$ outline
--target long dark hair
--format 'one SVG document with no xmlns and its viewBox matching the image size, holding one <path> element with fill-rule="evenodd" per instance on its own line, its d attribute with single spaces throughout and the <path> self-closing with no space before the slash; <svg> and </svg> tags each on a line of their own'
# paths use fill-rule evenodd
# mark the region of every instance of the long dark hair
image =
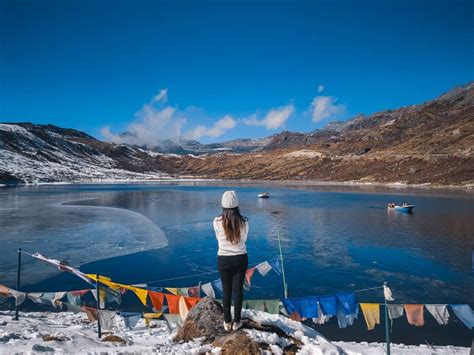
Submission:
<svg viewBox="0 0 474 355">
<path fill-rule="evenodd" d="M 223 227 L 225 232 L 226 238 L 232 244 L 238 244 L 241 239 L 241 228 L 248 219 L 240 214 L 239 206 L 234 208 L 223 208 L 222 215 L 221 213 Z"/>
</svg>

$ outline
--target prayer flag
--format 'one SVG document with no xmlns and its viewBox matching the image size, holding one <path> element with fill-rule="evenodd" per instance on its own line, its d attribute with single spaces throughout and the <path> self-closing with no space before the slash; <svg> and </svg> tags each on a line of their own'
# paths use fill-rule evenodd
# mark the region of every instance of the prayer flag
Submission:
<svg viewBox="0 0 474 355">
<path fill-rule="evenodd" d="M 354 320 L 358 318 L 358 307 L 356 308 L 354 313 L 348 314 L 340 302 L 337 305 L 337 319 L 339 328 L 345 328 L 348 326 L 352 326 L 354 322 Z"/>
<path fill-rule="evenodd" d="M 275 258 L 270 264 L 275 272 L 280 275 L 282 273 L 281 262 L 280 257 Z"/>
<path fill-rule="evenodd" d="M 99 310 L 98 312 L 98 316 L 100 320 L 100 324 L 102 329 L 107 330 L 111 330 L 111 329 L 115 323 L 115 317 L 116 313 L 115 311 L 103 310 Z"/>
<path fill-rule="evenodd" d="M 402 316 L 403 316 L 404 310 L 403 305 L 395 304 L 389 304 L 387 305 L 388 309 L 388 313 L 389 317 L 391 319 L 391 323 L 393 326 L 393 319 L 396 319 Z"/>
<path fill-rule="evenodd" d="M 405 304 L 404 307 L 406 313 L 407 319 L 409 324 L 416 326 L 422 326 L 424 325 L 423 304 Z"/>
<path fill-rule="evenodd" d="M 320 296 L 318 300 L 324 315 L 331 316 L 335 316 L 337 313 L 337 300 L 336 296 Z"/>
<path fill-rule="evenodd" d="M 85 290 L 70 291 L 71 294 L 75 296 L 82 296 L 88 292 L 92 290 L 90 289 L 83 289 Z"/>
<path fill-rule="evenodd" d="M 246 272 L 245 276 L 245 280 L 248 286 L 250 287 L 251 283 L 251 280 L 256 268 L 254 267 L 255 268 L 248 269 Z"/>
<path fill-rule="evenodd" d="M 189 309 L 185 301 L 184 297 L 180 297 L 179 300 L 179 314 L 181 318 L 182 321 L 184 322 L 189 312 Z"/>
<path fill-rule="evenodd" d="M 347 292 L 343 293 L 338 293 L 336 296 L 339 304 L 340 304 L 345 315 L 351 315 L 355 314 L 358 308 L 356 304 L 355 296 L 355 292 Z"/>
<path fill-rule="evenodd" d="M 388 286 L 384 285 L 383 287 L 384 291 L 384 296 L 385 300 L 389 301 L 393 301 L 396 300 L 392 298 L 392 292 Z"/>
<path fill-rule="evenodd" d="M 215 298 L 215 293 L 211 283 L 207 283 L 202 285 L 201 286 L 202 290 L 208 297 Z"/>
<path fill-rule="evenodd" d="M 177 295 L 186 296 L 188 296 L 188 289 L 187 287 L 185 288 L 177 288 Z"/>
<path fill-rule="evenodd" d="M 470 306 L 466 304 L 454 304 L 450 305 L 452 309 L 455 313 L 458 318 L 470 329 L 474 328 L 474 313 Z"/>
<path fill-rule="evenodd" d="M 41 298 L 43 295 L 43 293 L 28 293 L 27 295 L 29 299 L 36 303 L 40 304 L 44 302 L 42 300 Z"/>
<path fill-rule="evenodd" d="M 143 289 L 135 287 L 129 286 L 128 290 L 129 289 L 134 292 L 142 303 L 142 304 L 146 306 L 147 304 L 147 300 L 148 290 Z"/>
<path fill-rule="evenodd" d="M 165 289 L 174 295 L 178 295 L 178 288 L 165 288 Z"/>
<path fill-rule="evenodd" d="M 88 283 L 91 284 L 91 283 L 87 275 L 81 272 L 77 269 L 70 266 L 66 263 L 64 261 L 60 261 L 56 259 L 51 259 L 44 256 L 39 253 L 36 253 L 31 256 L 33 257 L 57 266 L 60 271 L 65 271 L 70 272 L 79 277 Z"/>
<path fill-rule="evenodd" d="M 307 297 L 287 299 L 282 300 L 283 303 L 289 315 L 296 313 L 298 313 L 300 317 L 309 318 L 318 318 L 317 297 L 312 296 Z"/>
<path fill-rule="evenodd" d="M 268 313 L 273 314 L 279 314 L 279 303 L 280 303 L 278 299 L 274 299 L 276 300 L 264 300 L 265 311 Z"/>
<path fill-rule="evenodd" d="M 426 308 L 432 315 L 436 320 L 438 324 L 443 325 L 448 325 L 449 315 L 447 308 L 447 305 L 437 304 L 426 304 L 425 306 Z"/>
<path fill-rule="evenodd" d="M 14 290 L 13 289 L 9 289 L 9 291 L 8 291 L 11 296 L 15 298 L 15 304 L 18 306 L 22 304 L 25 300 L 27 295 L 23 292 Z"/>
<path fill-rule="evenodd" d="M 332 316 L 324 315 L 319 301 L 318 302 L 318 317 L 316 318 L 312 318 L 313 322 L 321 325 L 326 323 Z"/>
<path fill-rule="evenodd" d="M 69 304 L 76 305 L 81 305 L 81 299 L 79 295 L 76 295 L 71 292 L 67 292 L 67 299 Z"/>
<path fill-rule="evenodd" d="M 121 312 L 121 316 L 122 316 L 126 327 L 129 329 L 131 329 L 135 327 L 138 322 L 141 318 L 142 313 L 132 312 Z"/>
<path fill-rule="evenodd" d="M 256 268 L 261 275 L 262 276 L 266 276 L 268 273 L 272 268 L 272 266 L 267 262 L 269 261 L 264 261 L 256 266 Z"/>
<path fill-rule="evenodd" d="M 119 305 L 121 304 L 122 298 L 121 294 L 120 289 L 106 288 L 101 288 L 101 291 L 104 290 L 105 300 L 107 300 L 109 302 L 115 302 Z"/>
<path fill-rule="evenodd" d="M 82 308 L 81 306 L 81 310 L 86 313 L 88 319 L 91 323 L 97 320 L 98 316 L 97 311 L 95 308 L 87 307 L 83 306 Z"/>
<path fill-rule="evenodd" d="M 182 297 L 180 296 L 179 296 L 171 294 L 165 294 L 170 314 L 179 314 L 179 299 Z"/>
<path fill-rule="evenodd" d="M 201 299 L 200 298 L 188 297 L 183 297 L 186 304 L 189 310 L 195 306 L 197 304 L 198 304 Z"/>
<path fill-rule="evenodd" d="M 193 287 L 189 287 L 188 290 L 188 295 L 191 297 L 200 297 L 199 290 L 200 292 L 200 290 L 199 286 L 195 286 Z"/>
<path fill-rule="evenodd" d="M 163 304 L 165 295 L 166 294 L 154 291 L 149 291 L 149 295 L 154 309 L 156 311 L 161 311 L 162 309 Z"/>
<path fill-rule="evenodd" d="M 380 309 L 379 304 L 371 303 L 360 303 L 360 306 L 363 312 L 366 322 L 368 329 L 369 330 L 375 329 L 374 328 L 376 324 L 380 324 Z"/>
<path fill-rule="evenodd" d="M 221 293 L 219 294 L 223 294 L 223 292 L 222 283 L 220 279 L 217 279 L 212 282 L 213 287 L 214 287 Z"/>
</svg>

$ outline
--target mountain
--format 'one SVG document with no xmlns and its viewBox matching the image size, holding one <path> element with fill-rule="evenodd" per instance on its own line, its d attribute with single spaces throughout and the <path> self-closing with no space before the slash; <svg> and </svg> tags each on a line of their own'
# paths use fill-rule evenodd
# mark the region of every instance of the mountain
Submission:
<svg viewBox="0 0 474 355">
<path fill-rule="evenodd" d="M 166 142 L 152 149 L 104 142 L 82 132 L 50 125 L 37 125 L 29 123 L 0 123 L 0 183 L 115 180 L 124 179 L 156 179 L 174 176 L 193 176 L 205 178 L 238 179 L 348 181 L 369 182 L 393 182 L 473 185 L 474 176 L 474 82 L 456 88 L 431 101 L 394 110 L 388 110 L 367 116 L 359 115 L 350 120 L 330 123 L 322 129 L 307 133 L 285 131 L 262 139 L 243 139 L 211 144 L 202 144 L 196 141 Z"/>
<path fill-rule="evenodd" d="M 0 183 L 73 181 L 82 181 L 106 179 L 142 179 L 160 176 L 160 171 L 153 153 L 149 153 L 139 148 L 122 145 L 116 145 L 100 141 L 82 132 L 71 129 L 66 129 L 51 125 L 36 125 L 29 123 L 18 123 L 14 124 L 0 124 Z"/>
<path fill-rule="evenodd" d="M 187 157 L 182 158 L 179 165 L 179 172 L 211 178 L 237 179 L 293 180 L 349 181 L 366 182 L 393 182 L 473 185 L 474 178 L 474 82 L 456 88 L 434 100 L 418 105 L 407 106 L 396 110 L 388 110 L 367 116 L 360 115 L 346 122 L 331 124 L 321 130 L 309 133 L 283 132 L 272 137 L 269 143 L 258 152 L 236 155 L 229 154 L 208 156 L 205 160 L 194 160 Z M 169 160 L 169 171 L 174 171 Z"/>
</svg>

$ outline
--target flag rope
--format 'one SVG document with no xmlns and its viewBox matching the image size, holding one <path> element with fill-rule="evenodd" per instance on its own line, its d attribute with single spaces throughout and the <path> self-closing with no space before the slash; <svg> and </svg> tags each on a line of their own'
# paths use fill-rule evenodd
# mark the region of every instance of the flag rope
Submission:
<svg viewBox="0 0 474 355">
<path fill-rule="evenodd" d="M 151 284 L 161 282 L 170 281 L 189 278 L 206 275 L 209 275 L 218 273 L 218 271 L 209 271 L 211 272 L 197 273 L 199 274 L 188 275 L 170 278 L 162 279 L 151 281 L 144 281 L 139 283 L 131 284 L 132 286 L 134 285 L 145 284 Z M 378 287 L 365 288 L 361 289 L 353 290 L 353 292 L 361 292 L 379 289 L 383 288 L 383 286 L 376 286 Z M 32 257 L 35 257 L 32 255 L 34 254 L 21 249 L 21 253 L 23 253 Z M 260 264 L 261 263 L 257 263 L 249 265 L 249 268 L 254 267 Z"/>
</svg>

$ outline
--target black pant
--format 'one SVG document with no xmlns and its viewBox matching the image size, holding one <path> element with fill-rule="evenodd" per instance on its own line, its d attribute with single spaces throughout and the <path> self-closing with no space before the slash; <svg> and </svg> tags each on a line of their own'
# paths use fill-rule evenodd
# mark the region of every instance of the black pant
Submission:
<svg viewBox="0 0 474 355">
<path fill-rule="evenodd" d="M 224 319 L 226 323 L 231 322 L 231 298 L 233 294 L 234 308 L 234 322 L 240 322 L 241 318 L 241 313 L 243 298 L 243 285 L 248 263 L 248 257 L 246 253 L 241 255 L 229 256 L 218 256 L 218 269 L 220 273 L 223 290 L 223 299 Z"/>
</svg>

